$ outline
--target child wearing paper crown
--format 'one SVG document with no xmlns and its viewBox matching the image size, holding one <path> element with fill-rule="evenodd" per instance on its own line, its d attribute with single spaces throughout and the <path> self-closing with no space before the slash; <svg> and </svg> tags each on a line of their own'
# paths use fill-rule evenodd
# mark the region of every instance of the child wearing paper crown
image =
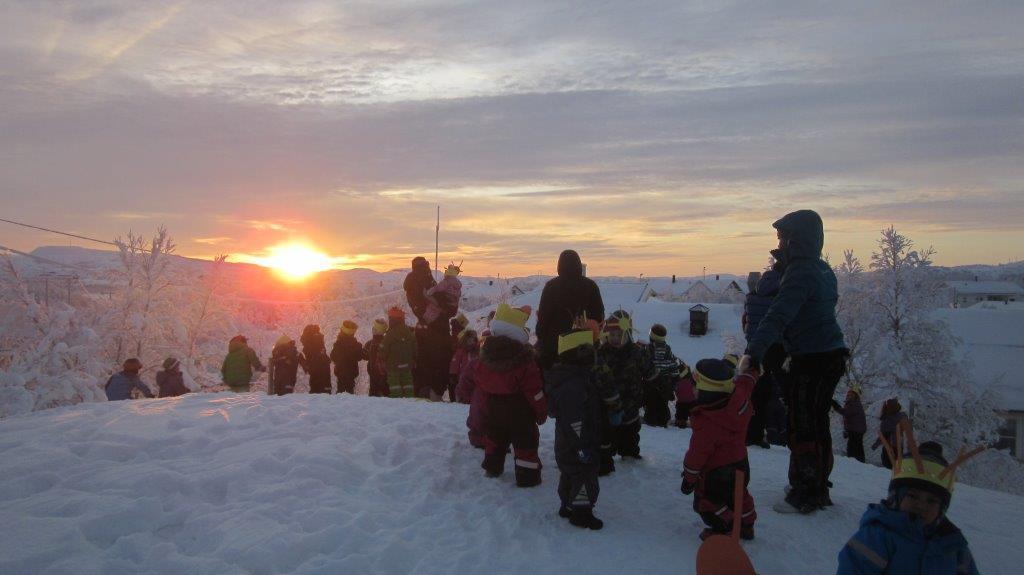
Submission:
<svg viewBox="0 0 1024 575">
<path fill-rule="evenodd" d="M 699 536 L 704 539 L 713 534 L 728 534 L 737 519 L 741 522 L 740 537 L 748 540 L 754 537 L 753 527 L 756 517 L 753 498 L 746 489 L 750 478 L 750 470 L 745 443 L 746 431 L 752 412 L 750 397 L 758 375 L 757 370 L 748 368 L 749 363 L 740 363 L 740 373 L 734 377 L 732 365 L 724 359 L 703 359 L 693 367 L 697 390 L 697 406 L 691 410 L 690 417 L 693 431 L 683 465 L 681 492 L 694 495 L 693 507 L 707 526 Z M 734 493 L 737 469 L 744 471 L 744 485 L 742 509 L 734 509 Z"/>
<path fill-rule="evenodd" d="M 459 384 L 457 388 L 456 395 L 459 402 L 470 405 L 469 412 L 467 419 L 468 436 L 471 446 L 484 449 L 484 434 L 483 427 L 486 398 L 484 394 L 476 393 L 475 372 L 479 359 L 479 350 L 491 334 L 490 329 L 484 329 L 480 334 L 476 353 L 471 356 L 468 362 L 461 370 L 459 376 Z"/>
<path fill-rule="evenodd" d="M 894 447 L 884 440 L 887 452 L 900 454 L 895 460 L 887 498 L 879 503 L 869 505 L 861 520 L 859 529 L 839 553 L 838 575 L 872 575 L 890 573 L 905 575 L 978 575 L 978 571 L 964 535 L 946 516 L 954 488 L 956 467 L 983 449 L 979 448 L 961 455 L 950 465 L 943 456 L 942 447 L 934 442 L 924 442 L 919 447 L 915 444 L 909 424 L 905 422 L 900 426 L 906 435 L 910 450 L 901 454 L 898 438 Z"/>
<path fill-rule="evenodd" d="M 476 386 L 475 394 L 481 394 L 484 402 L 483 422 L 485 457 L 482 466 L 488 477 L 498 477 L 503 473 L 506 453 L 511 443 L 514 453 L 516 484 L 520 487 L 531 487 L 541 483 L 541 464 L 537 452 L 539 441 L 539 427 L 547 418 L 547 408 L 540 371 L 537 365 L 533 347 L 529 345 L 526 324 L 531 311 L 530 307 L 514 308 L 506 304 L 500 304 L 490 326 L 492 334 L 484 343 L 473 375 Z"/>
<path fill-rule="evenodd" d="M 424 315 L 424 323 L 428 325 L 433 324 L 439 317 L 454 317 L 461 301 L 462 293 L 462 282 L 457 278 L 462 269 L 451 262 L 446 268 L 443 279 L 435 285 L 425 291 L 427 306 Z"/>
<path fill-rule="evenodd" d="M 560 473 L 558 493 L 561 502 L 559 514 L 574 526 L 596 530 L 603 528 L 603 522 L 592 515 L 599 493 L 599 452 L 603 424 L 608 412 L 619 412 L 619 395 L 611 381 L 609 369 L 596 363 L 595 345 L 598 333 L 597 322 L 591 321 L 558 337 L 557 360 L 545 373 L 548 398 L 549 415 L 555 419 L 555 457 Z"/>
<path fill-rule="evenodd" d="M 364 355 L 367 359 L 367 371 L 369 379 L 369 397 L 387 397 L 389 393 L 387 382 L 387 376 L 386 361 L 381 351 L 383 340 L 388 328 L 388 322 L 382 318 L 376 318 L 372 326 L 372 338 L 364 344 Z"/>
<path fill-rule="evenodd" d="M 620 396 L 622 409 L 621 418 L 610 412 L 600 452 L 601 474 L 605 475 L 615 470 L 613 455 L 641 459 L 639 442 L 640 420 L 640 408 L 643 398 L 643 383 L 647 374 L 647 368 L 644 363 L 642 349 L 633 341 L 631 318 L 627 312 L 618 310 L 606 318 L 602 332 L 603 340 L 598 349 L 598 363 L 610 370 L 613 383 Z"/>
</svg>

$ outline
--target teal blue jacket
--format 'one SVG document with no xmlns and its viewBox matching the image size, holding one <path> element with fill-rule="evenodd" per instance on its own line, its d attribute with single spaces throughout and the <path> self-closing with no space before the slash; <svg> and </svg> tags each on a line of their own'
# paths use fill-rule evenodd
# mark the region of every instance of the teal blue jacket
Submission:
<svg viewBox="0 0 1024 575">
<path fill-rule="evenodd" d="M 829 264 L 821 259 L 824 237 L 822 219 L 813 210 L 802 210 L 788 214 L 772 225 L 790 239 L 786 249 L 771 252 L 781 261 L 783 273 L 777 294 L 748 342 L 747 352 L 759 361 L 763 360 L 765 352 L 780 339 L 789 355 L 798 355 L 826 352 L 845 348 L 845 342 L 835 314 L 838 292 L 836 277 Z"/>
<path fill-rule="evenodd" d="M 937 526 L 927 528 L 919 521 L 913 521 L 907 513 L 892 509 L 883 504 L 871 504 L 862 517 L 859 529 L 839 553 L 837 575 L 879 575 L 883 574 L 916 575 L 978 575 L 979 573 L 966 540 L 958 528 L 945 518 L 940 519 Z"/>
</svg>

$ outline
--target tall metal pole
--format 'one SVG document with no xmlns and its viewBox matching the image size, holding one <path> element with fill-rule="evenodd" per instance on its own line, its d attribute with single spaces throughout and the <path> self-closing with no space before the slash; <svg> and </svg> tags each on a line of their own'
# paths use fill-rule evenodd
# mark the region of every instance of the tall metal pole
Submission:
<svg viewBox="0 0 1024 575">
<path fill-rule="evenodd" d="M 435 272 L 437 272 L 439 268 L 438 267 L 439 241 L 439 225 L 440 207 L 438 204 L 437 209 L 437 216 L 435 232 Z"/>
</svg>

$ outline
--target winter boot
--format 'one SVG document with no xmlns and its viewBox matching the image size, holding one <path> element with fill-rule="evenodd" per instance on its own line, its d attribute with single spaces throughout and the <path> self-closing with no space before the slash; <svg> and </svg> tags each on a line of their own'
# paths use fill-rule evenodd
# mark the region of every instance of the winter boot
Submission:
<svg viewBox="0 0 1024 575">
<path fill-rule="evenodd" d="M 753 525 L 742 525 L 740 532 L 740 538 L 744 540 L 754 540 L 754 530 Z"/>
<path fill-rule="evenodd" d="M 572 514 L 572 508 L 569 506 L 561 505 L 558 512 L 559 517 L 567 519 L 571 518 Z"/>
<path fill-rule="evenodd" d="M 592 508 L 586 507 L 573 507 L 571 511 L 570 523 L 575 526 L 592 530 L 600 530 L 603 526 L 603 521 L 594 516 Z"/>
</svg>

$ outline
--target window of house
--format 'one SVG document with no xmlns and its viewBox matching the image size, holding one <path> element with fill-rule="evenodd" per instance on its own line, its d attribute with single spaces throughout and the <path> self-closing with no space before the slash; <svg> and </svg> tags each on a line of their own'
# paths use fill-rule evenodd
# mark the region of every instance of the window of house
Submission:
<svg viewBox="0 0 1024 575">
<path fill-rule="evenodd" d="M 1016 444 L 1018 422 L 1016 418 L 1011 417 L 1004 420 L 999 429 L 999 439 L 996 445 L 997 449 L 1009 449 L 1013 456 L 1018 456 L 1019 452 L 1019 448 Z"/>
</svg>

